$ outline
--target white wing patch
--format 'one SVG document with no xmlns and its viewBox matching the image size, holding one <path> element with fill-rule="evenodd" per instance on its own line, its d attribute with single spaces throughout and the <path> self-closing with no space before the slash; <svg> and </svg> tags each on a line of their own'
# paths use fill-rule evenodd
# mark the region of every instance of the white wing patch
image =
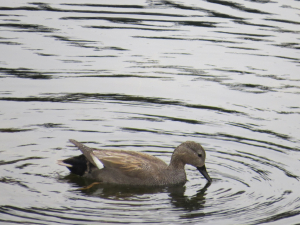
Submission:
<svg viewBox="0 0 300 225">
<path fill-rule="evenodd" d="M 100 160 L 92 153 L 90 153 L 90 155 L 96 165 L 98 169 L 103 169 L 104 167 L 104 166 Z"/>
</svg>

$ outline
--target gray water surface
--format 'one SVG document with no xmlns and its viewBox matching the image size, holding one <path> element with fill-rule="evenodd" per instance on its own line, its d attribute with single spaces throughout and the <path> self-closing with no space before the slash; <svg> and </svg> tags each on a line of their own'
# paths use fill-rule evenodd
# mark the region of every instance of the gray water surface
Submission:
<svg viewBox="0 0 300 225">
<path fill-rule="evenodd" d="M 299 136 L 300 120 L 300 44 L 300 3 L 296 0 L 238 0 L 135 1 L 81 1 L 63 0 L 41 1 L 2 1 L 0 8 L 0 164 L 0 223 L 5 224 L 146 224 L 237 224 L 300 224 L 300 140 Z M 93 147 L 133 150 L 154 155 L 168 163 L 174 148 L 182 142 L 189 140 L 201 143 L 207 152 L 206 168 L 213 179 L 212 185 L 207 185 L 205 180 L 194 167 L 186 166 L 188 181 L 185 186 L 154 188 L 135 188 L 97 185 L 84 191 L 80 189 L 94 182 L 69 174 L 67 169 L 56 164 L 56 160 L 81 154 L 69 141 L 70 137 Z"/>
</svg>

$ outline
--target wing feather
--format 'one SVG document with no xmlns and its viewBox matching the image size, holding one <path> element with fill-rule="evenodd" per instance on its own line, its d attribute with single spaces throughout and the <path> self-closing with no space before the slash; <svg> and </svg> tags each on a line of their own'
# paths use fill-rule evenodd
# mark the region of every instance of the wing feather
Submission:
<svg viewBox="0 0 300 225">
<path fill-rule="evenodd" d="M 125 175 L 133 177 L 136 176 L 145 176 L 148 172 L 152 174 L 152 172 L 161 168 L 166 168 L 167 164 L 161 160 L 153 156 L 143 153 L 135 152 L 131 151 L 113 150 L 102 150 L 94 149 L 93 154 L 105 165 L 103 166 L 112 169 L 117 170 Z"/>
</svg>

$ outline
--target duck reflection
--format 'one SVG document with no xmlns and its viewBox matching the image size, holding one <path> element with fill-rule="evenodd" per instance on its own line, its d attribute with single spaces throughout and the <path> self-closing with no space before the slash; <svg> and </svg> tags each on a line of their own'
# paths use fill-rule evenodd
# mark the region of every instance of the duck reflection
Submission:
<svg viewBox="0 0 300 225">
<path fill-rule="evenodd" d="M 174 207 L 182 209 L 189 212 L 200 209 L 204 208 L 205 202 L 206 202 L 205 198 L 207 190 L 211 184 L 209 181 L 206 185 L 198 190 L 196 194 L 192 196 L 185 196 L 186 187 L 183 185 L 176 185 L 163 187 L 135 186 L 126 186 L 106 184 L 96 183 L 92 180 L 76 176 L 77 175 L 70 174 L 63 178 L 64 182 L 72 183 L 74 187 L 77 187 L 72 191 L 80 192 L 84 195 L 98 197 L 106 199 L 127 200 L 134 200 L 139 199 L 144 197 L 148 194 L 165 193 L 169 193 L 171 203 Z"/>
<path fill-rule="evenodd" d="M 208 188 L 211 184 L 209 181 L 205 186 L 199 189 L 195 195 L 191 196 L 187 196 L 183 193 L 185 193 L 186 186 L 176 187 L 177 188 L 170 187 L 170 192 L 171 202 L 174 207 L 183 209 L 187 211 L 191 211 L 198 210 L 204 208 L 205 202 L 206 202 L 205 198 L 206 192 Z"/>
</svg>

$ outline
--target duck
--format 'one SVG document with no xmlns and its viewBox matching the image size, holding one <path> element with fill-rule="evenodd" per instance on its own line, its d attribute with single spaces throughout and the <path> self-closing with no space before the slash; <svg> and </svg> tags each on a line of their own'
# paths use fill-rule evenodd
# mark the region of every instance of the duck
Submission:
<svg viewBox="0 0 300 225">
<path fill-rule="evenodd" d="M 200 144 L 193 141 L 187 141 L 182 143 L 176 147 L 171 157 L 170 163 L 168 165 L 162 160 L 154 156 L 145 153 L 126 150 L 111 150 L 91 148 L 75 140 L 71 139 L 69 141 L 77 147 L 82 153 L 81 155 L 57 161 L 58 165 L 65 166 L 74 174 L 97 181 L 104 184 L 132 185 L 137 186 L 167 186 L 171 185 L 184 184 L 187 182 L 187 178 L 185 170 L 185 165 L 188 164 L 194 166 L 206 179 L 210 184 L 212 180 L 208 174 L 205 164 L 206 152 Z"/>
</svg>

